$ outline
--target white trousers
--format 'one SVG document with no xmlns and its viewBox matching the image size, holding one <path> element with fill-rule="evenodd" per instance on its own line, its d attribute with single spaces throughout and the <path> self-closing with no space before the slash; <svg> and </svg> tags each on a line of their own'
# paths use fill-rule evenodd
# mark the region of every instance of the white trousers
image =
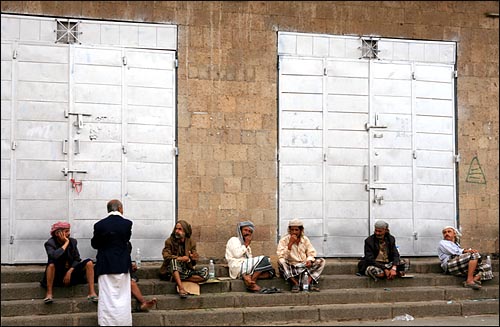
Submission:
<svg viewBox="0 0 500 327">
<path fill-rule="evenodd" d="M 98 322 L 99 326 L 132 326 L 131 299 L 131 281 L 129 273 L 123 273 L 121 274 L 105 274 L 98 277 L 99 294 L 98 309 Z"/>
</svg>

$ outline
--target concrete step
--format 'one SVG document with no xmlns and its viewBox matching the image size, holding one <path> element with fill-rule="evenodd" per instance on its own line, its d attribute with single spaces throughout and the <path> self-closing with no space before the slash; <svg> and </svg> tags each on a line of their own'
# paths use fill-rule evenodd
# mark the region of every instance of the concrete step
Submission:
<svg viewBox="0 0 500 327">
<path fill-rule="evenodd" d="M 399 315 L 409 314 L 416 318 L 434 316 L 466 316 L 488 314 L 498 314 L 498 299 L 464 300 L 460 301 L 438 300 L 418 302 L 359 303 L 351 304 L 314 304 L 302 303 L 290 306 L 249 307 L 227 308 L 177 310 L 163 309 L 153 310 L 148 313 L 133 313 L 133 326 L 163 326 L 178 325 L 180 321 L 184 325 L 246 325 L 250 326 L 276 324 L 290 321 L 311 324 L 328 321 L 333 321 L 389 319 Z M 1 326 L 80 326 L 97 325 L 97 316 L 96 312 L 85 313 L 61 314 L 1 317 Z M 280 296 L 279 294 L 265 296 Z"/>
<path fill-rule="evenodd" d="M 393 281 L 379 280 L 376 282 L 366 276 L 346 275 L 326 275 L 321 277 L 320 282 L 320 290 L 339 289 L 375 288 L 380 289 L 399 287 L 438 286 L 462 286 L 463 279 L 457 277 L 439 273 L 429 273 L 427 274 L 414 274 L 412 278 L 397 278 Z M 1 300 L 43 299 L 45 295 L 45 289 L 40 286 L 39 282 L 25 282 L 23 283 L 8 283 L 2 284 Z M 200 292 L 204 294 L 214 294 L 228 292 L 245 292 L 245 286 L 243 280 L 225 280 L 214 283 L 206 283 L 200 285 Z M 142 293 L 146 296 L 162 294 L 176 294 L 175 284 L 172 282 L 163 281 L 156 279 L 141 279 L 138 283 Z M 87 295 L 88 289 L 88 285 L 83 284 L 70 287 L 54 287 L 54 298 L 63 298 L 82 297 Z M 258 284 L 263 287 L 271 288 L 276 287 L 286 291 L 290 291 L 290 287 L 281 277 L 268 280 L 259 280 Z M 493 280 L 485 282 L 485 285 L 498 285 L 500 279 L 497 273 Z M 98 293 L 98 285 L 96 282 L 95 286 Z"/>
<path fill-rule="evenodd" d="M 291 294 L 289 285 L 281 278 L 259 281 L 259 285 L 266 287 L 276 287 L 282 289 L 283 293 L 266 295 L 247 293 L 242 280 L 229 280 L 226 263 L 216 264 L 217 276 L 221 276 L 221 282 L 201 284 L 201 295 L 182 300 L 177 296 L 174 283 L 158 280 L 158 272 L 161 262 L 145 262 L 138 273 L 140 278 L 139 285 L 147 300 L 155 296 L 158 300 L 157 308 L 147 313 L 133 312 L 134 325 L 175 325 L 180 321 L 188 325 L 250 325 L 303 320 L 310 323 L 332 320 L 383 319 L 406 313 L 416 316 L 498 314 L 498 295 L 499 291 L 498 260 L 493 260 L 494 280 L 483 283 L 483 289 L 476 291 L 462 287 L 463 278 L 442 274 L 438 258 L 411 258 L 410 272 L 415 278 L 399 278 L 393 281 L 380 280 L 376 282 L 365 276 L 356 276 L 358 259 L 349 258 L 329 258 L 320 281 L 321 292 Z M 2 325 L 62 325 L 97 325 L 97 305 L 86 300 L 88 285 L 54 288 L 54 303 L 46 306 L 42 300 L 46 292 L 39 284 L 45 269 L 45 265 L 1 266 L 1 299 Z M 135 308 L 135 299 L 132 304 Z"/>
<path fill-rule="evenodd" d="M 324 290 L 320 292 L 303 293 L 292 293 L 287 291 L 277 294 L 254 294 L 246 292 L 203 293 L 199 296 L 191 296 L 185 300 L 180 299 L 176 294 L 154 295 L 158 300 L 156 309 L 163 310 L 183 310 L 223 308 L 283 306 L 291 306 L 305 304 L 313 305 L 382 302 L 396 302 L 445 300 L 449 301 L 466 300 L 498 299 L 499 285 L 485 285 L 481 290 L 477 291 L 458 286 L 443 286 L 437 287 L 433 286 L 381 288 L 363 288 Z M 85 295 L 80 297 L 62 298 L 55 297 L 53 304 L 47 305 L 43 303 L 42 299 L 30 299 L 2 301 L 1 306 L 2 316 L 21 316 L 27 313 L 38 315 L 89 312 L 96 312 L 96 304 L 88 302 Z M 136 306 L 135 300 L 132 300 L 132 308 Z"/>
<path fill-rule="evenodd" d="M 3 265 L 1 272 L 1 283 L 33 282 L 37 282 L 41 280 L 45 269 L 45 265 Z M 358 259 L 348 258 L 327 258 L 323 275 L 354 274 L 357 272 L 357 265 Z M 442 273 L 438 258 L 429 258 L 409 258 L 410 262 L 410 273 Z M 158 272 L 162 262 L 154 261 L 152 262 L 144 262 L 138 273 L 139 278 L 144 279 L 151 279 L 158 278 Z M 216 264 L 216 276 L 229 276 L 227 264 L 223 263 Z M 493 260 L 493 266 L 498 272 L 498 260 Z M 209 263 L 199 263 L 199 267 L 205 267 Z"/>
</svg>

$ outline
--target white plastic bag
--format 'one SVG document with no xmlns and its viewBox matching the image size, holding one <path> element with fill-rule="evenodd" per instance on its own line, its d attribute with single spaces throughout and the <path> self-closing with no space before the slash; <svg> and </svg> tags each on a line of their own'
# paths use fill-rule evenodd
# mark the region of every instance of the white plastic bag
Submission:
<svg viewBox="0 0 500 327">
<path fill-rule="evenodd" d="M 393 318 L 392 321 L 410 321 L 414 320 L 414 317 L 408 314 L 404 314 L 406 315 L 400 315 Z"/>
</svg>

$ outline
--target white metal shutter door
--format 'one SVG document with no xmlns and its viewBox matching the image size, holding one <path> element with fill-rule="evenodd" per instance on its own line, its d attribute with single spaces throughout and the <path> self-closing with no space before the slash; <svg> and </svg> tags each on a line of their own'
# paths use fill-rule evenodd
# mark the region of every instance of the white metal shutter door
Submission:
<svg viewBox="0 0 500 327">
<path fill-rule="evenodd" d="M 11 42 L 2 42 L 1 45 L 1 133 L 0 141 L 1 153 L 1 245 L 1 263 L 10 262 L 11 244 L 10 246 L 11 224 L 10 216 L 11 212 L 11 183 L 15 175 L 13 176 L 14 171 L 13 166 L 14 158 L 14 154 L 11 150 L 12 139 L 11 134 L 13 131 L 12 125 L 13 117 L 12 113 L 14 105 L 13 101 L 14 97 L 13 90 L 13 62 L 14 44 Z"/>
<path fill-rule="evenodd" d="M 73 170 L 87 172 L 83 173 L 76 172 L 68 175 L 68 184 L 72 185 L 71 178 L 82 183 L 80 193 L 78 187 L 70 187 L 69 199 L 71 216 L 73 220 L 72 233 L 79 241 L 79 248 L 82 256 L 88 256 L 95 257 L 95 251 L 90 244 L 90 240 L 93 234 L 93 224 L 107 215 L 106 204 L 110 199 L 122 199 L 122 105 L 122 50 L 114 48 L 97 48 L 74 45 L 70 45 L 71 53 L 71 84 L 70 93 L 71 99 L 68 119 L 70 123 L 69 158 L 68 167 Z"/>
<path fill-rule="evenodd" d="M 454 81 L 454 69 L 452 65 L 435 65 L 415 64 L 415 150 L 416 162 L 414 183 L 415 187 L 415 206 L 416 255 L 435 255 L 438 243 L 442 239 L 441 230 L 446 225 L 456 226 L 456 218 L 455 152 Z"/>
<path fill-rule="evenodd" d="M 126 92 L 126 122 L 123 126 L 126 152 L 124 164 L 125 169 L 124 200 L 127 215 L 135 221 L 133 230 L 132 241 L 134 248 L 140 247 L 144 259 L 162 259 L 161 252 L 165 240 L 173 229 L 175 218 L 175 102 L 175 51 L 167 51 L 126 49 L 125 56 L 127 61 L 124 88 Z"/>
<path fill-rule="evenodd" d="M 288 222 L 296 217 L 303 220 L 307 234 L 319 254 L 323 254 L 323 130 L 323 59 L 294 58 L 280 57 L 279 110 L 279 211 L 280 218 L 279 235 L 283 236 L 287 234 Z"/>
<path fill-rule="evenodd" d="M 373 232 L 375 221 L 380 219 L 389 223 L 391 232 L 397 239 L 402 255 L 410 255 L 414 254 L 413 237 L 414 230 L 413 221 L 413 176 L 412 129 L 412 66 L 408 63 L 394 63 L 371 61 L 371 110 L 371 114 L 369 126 L 370 144 L 370 186 L 374 188 L 370 189 L 370 233 Z"/>
<path fill-rule="evenodd" d="M 16 96 L 15 138 L 17 145 L 15 152 L 15 191 L 12 195 L 14 204 L 13 227 L 14 243 L 12 263 L 34 262 L 46 262 L 46 255 L 43 244 L 50 236 L 50 225 L 57 220 L 68 220 L 68 185 L 61 170 L 66 166 L 67 155 L 64 154 L 64 140 L 68 138 L 68 123 L 64 113 L 69 99 L 68 88 L 68 45 L 47 45 L 19 43 L 17 59 Z"/>
<path fill-rule="evenodd" d="M 369 214 L 368 193 L 365 188 L 368 177 L 368 134 L 365 128 L 365 124 L 369 119 L 368 115 L 369 105 L 368 60 L 352 60 L 328 59 L 327 64 L 327 86 L 326 90 L 327 106 L 327 112 L 325 122 L 325 179 L 325 211 L 324 215 L 326 248 L 327 255 L 344 256 L 356 256 L 363 252 L 364 239 L 368 230 L 368 220 Z"/>
</svg>

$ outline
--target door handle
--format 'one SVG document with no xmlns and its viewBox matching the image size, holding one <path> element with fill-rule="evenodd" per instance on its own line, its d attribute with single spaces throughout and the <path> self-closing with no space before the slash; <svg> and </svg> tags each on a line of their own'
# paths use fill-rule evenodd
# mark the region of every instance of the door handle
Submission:
<svg viewBox="0 0 500 327">
<path fill-rule="evenodd" d="M 68 141 L 66 138 L 64 141 L 63 139 L 62 146 L 62 152 L 63 154 L 67 154 L 67 151 Z"/>
<path fill-rule="evenodd" d="M 75 155 L 80 153 L 80 140 L 78 139 L 76 140 L 74 140 L 75 150 L 74 148 L 74 153 Z"/>
</svg>

